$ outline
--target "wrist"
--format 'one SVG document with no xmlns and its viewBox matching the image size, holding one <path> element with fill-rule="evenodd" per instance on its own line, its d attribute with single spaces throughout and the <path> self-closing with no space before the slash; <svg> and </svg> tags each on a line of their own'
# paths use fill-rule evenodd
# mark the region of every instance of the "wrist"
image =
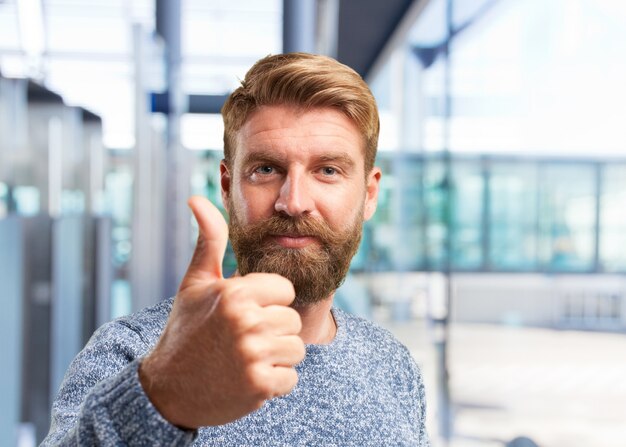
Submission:
<svg viewBox="0 0 626 447">
<path fill-rule="evenodd" d="M 194 430 L 198 427 L 191 427 L 181 420 L 181 410 L 177 407 L 178 399 L 175 397 L 176 393 L 171 390 L 171 382 L 167 379 L 167 375 L 160 370 L 155 361 L 148 356 L 142 359 L 139 364 L 138 373 L 139 381 L 146 395 L 152 404 L 165 420 L 180 429 L 185 430 Z"/>
</svg>

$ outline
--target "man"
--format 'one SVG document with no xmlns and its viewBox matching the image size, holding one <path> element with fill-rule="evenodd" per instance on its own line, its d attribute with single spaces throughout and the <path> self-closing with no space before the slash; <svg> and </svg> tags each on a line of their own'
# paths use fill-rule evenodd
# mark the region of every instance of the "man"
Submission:
<svg viewBox="0 0 626 447">
<path fill-rule="evenodd" d="M 424 427 L 425 403 L 421 374 L 405 347 L 376 325 L 332 308 L 333 294 L 343 280 L 360 242 L 362 223 L 375 212 L 381 172 L 374 165 L 379 127 L 375 101 L 365 83 L 353 70 L 327 57 L 299 53 L 266 57 L 255 64 L 223 107 L 225 157 L 220 167 L 223 200 L 230 218 L 228 227 L 218 210 L 206 200 L 195 196 L 188 202 L 200 228 L 195 253 L 175 298 L 101 327 L 70 367 L 53 407 L 52 426 L 44 445 L 279 445 L 429 445 Z M 229 235 L 239 265 L 233 278 L 223 279 L 221 265 Z"/>
</svg>

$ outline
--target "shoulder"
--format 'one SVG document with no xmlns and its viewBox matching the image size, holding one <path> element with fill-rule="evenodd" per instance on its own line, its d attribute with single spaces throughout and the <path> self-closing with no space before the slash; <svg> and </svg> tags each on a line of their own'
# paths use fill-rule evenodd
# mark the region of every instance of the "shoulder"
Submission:
<svg viewBox="0 0 626 447">
<path fill-rule="evenodd" d="M 173 302 L 173 298 L 168 298 L 154 305 L 125 316 L 120 317 L 105 324 L 96 330 L 93 335 L 90 344 L 95 343 L 105 343 L 141 345 L 141 351 L 151 348 L 158 340 L 162 333 L 170 313 Z"/>
<path fill-rule="evenodd" d="M 360 342 L 364 340 L 379 345 L 387 345 L 391 348 L 396 349 L 406 349 L 402 343 L 396 339 L 394 335 L 388 330 L 384 328 L 372 321 L 333 307 L 332 311 L 339 327 L 350 340 L 356 340 Z"/>
<path fill-rule="evenodd" d="M 412 358 L 409 351 L 390 331 L 371 321 L 335 308 L 334 307 L 333 312 L 340 330 L 344 332 L 343 336 L 346 338 L 346 343 L 353 349 L 361 350 L 365 353 L 373 358 L 391 360 L 395 363 L 403 363 L 412 370 L 415 363 Z"/>
<path fill-rule="evenodd" d="M 342 353 L 347 358 L 353 359 L 358 366 L 379 379 L 378 383 L 381 387 L 387 385 L 391 387 L 396 395 L 412 407 L 416 405 L 424 405 L 424 385 L 421 371 L 407 347 L 403 344 L 388 330 L 369 320 L 339 310 L 332 309 L 339 327 L 343 332 L 341 343 L 343 348 Z"/>
<path fill-rule="evenodd" d="M 127 316 L 119 318 L 105 324 L 96 330 L 84 348 L 78 353 L 69 366 L 60 392 L 63 399 L 82 399 L 85 393 L 98 382 L 117 373 L 130 363 L 146 354 L 154 345 L 160 336 L 170 311 L 172 302 L 171 298 L 153 306 Z"/>
<path fill-rule="evenodd" d="M 174 298 L 168 298 L 150 307 L 145 308 L 127 316 L 121 317 L 111 323 L 118 326 L 125 326 L 139 334 L 144 341 L 149 344 L 154 344 L 161 334 L 169 317 L 173 304 Z"/>
</svg>

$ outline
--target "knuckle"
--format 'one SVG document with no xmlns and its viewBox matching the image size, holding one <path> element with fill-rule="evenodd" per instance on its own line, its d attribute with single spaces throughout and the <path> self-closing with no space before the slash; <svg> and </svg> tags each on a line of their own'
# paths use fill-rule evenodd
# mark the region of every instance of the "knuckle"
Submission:
<svg viewBox="0 0 626 447">
<path fill-rule="evenodd" d="M 255 396 L 260 399 L 265 399 L 272 394 L 271 384 L 266 369 L 261 364 L 256 363 L 248 366 L 246 370 L 246 381 L 251 392 Z"/>
<path fill-rule="evenodd" d="M 224 314 L 228 314 L 238 302 L 238 300 L 234 299 L 233 296 L 238 294 L 237 289 L 238 287 L 232 285 L 226 280 L 220 280 L 222 281 L 217 281 L 210 286 L 214 288 L 212 292 L 220 300 L 219 307 L 223 312 Z"/>
<path fill-rule="evenodd" d="M 258 323 L 259 317 L 255 315 L 256 313 L 255 309 L 251 306 L 249 301 L 245 299 L 245 289 L 238 287 L 229 287 L 223 294 L 221 301 L 222 313 L 224 317 L 231 321 L 234 325 L 240 329 L 247 329 L 254 326 Z"/>
<path fill-rule="evenodd" d="M 244 364 L 249 366 L 262 359 L 263 353 L 263 349 L 255 338 L 247 336 L 249 337 L 242 337 L 239 341 L 237 345 L 238 352 L 241 359 Z M 251 373 L 254 371 L 249 371 L 247 372 Z"/>
<path fill-rule="evenodd" d="M 222 291 L 224 301 L 233 302 L 231 301 L 237 302 L 241 301 L 245 295 L 245 289 L 241 281 L 236 278 L 234 279 L 224 280 L 225 285 L 224 283 Z"/>
<path fill-rule="evenodd" d="M 215 312 L 219 312 L 220 318 L 226 321 L 228 325 L 232 327 L 238 320 L 239 310 L 237 305 L 224 299 L 221 299 Z"/>
<path fill-rule="evenodd" d="M 245 332 L 253 331 L 260 328 L 263 324 L 261 317 L 258 312 L 255 311 L 255 309 L 248 308 L 244 309 L 240 309 L 237 315 L 239 329 Z"/>
</svg>

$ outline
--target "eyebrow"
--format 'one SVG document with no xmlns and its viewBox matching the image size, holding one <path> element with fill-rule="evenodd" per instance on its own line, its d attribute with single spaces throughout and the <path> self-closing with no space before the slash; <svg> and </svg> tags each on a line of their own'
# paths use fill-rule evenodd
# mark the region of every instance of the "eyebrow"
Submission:
<svg viewBox="0 0 626 447">
<path fill-rule="evenodd" d="M 252 152 L 245 155 L 242 161 L 242 166 L 250 166 L 248 165 L 261 162 L 275 165 L 280 164 L 285 161 L 280 157 L 268 150 L 261 150 Z"/>
<path fill-rule="evenodd" d="M 259 151 L 254 151 L 245 155 L 242 161 L 242 166 L 247 166 L 258 163 L 266 163 L 276 165 L 284 164 L 284 159 L 271 151 L 272 150 L 257 150 Z M 355 166 L 355 161 L 348 154 L 342 153 L 336 153 L 334 154 L 324 154 L 316 157 L 316 161 L 320 162 L 337 163 L 348 168 Z"/>
<path fill-rule="evenodd" d="M 332 162 L 337 163 L 350 168 L 354 166 L 355 162 L 352 157 L 344 153 L 340 153 L 336 154 L 329 154 L 321 155 L 318 159 L 323 162 Z"/>
</svg>

